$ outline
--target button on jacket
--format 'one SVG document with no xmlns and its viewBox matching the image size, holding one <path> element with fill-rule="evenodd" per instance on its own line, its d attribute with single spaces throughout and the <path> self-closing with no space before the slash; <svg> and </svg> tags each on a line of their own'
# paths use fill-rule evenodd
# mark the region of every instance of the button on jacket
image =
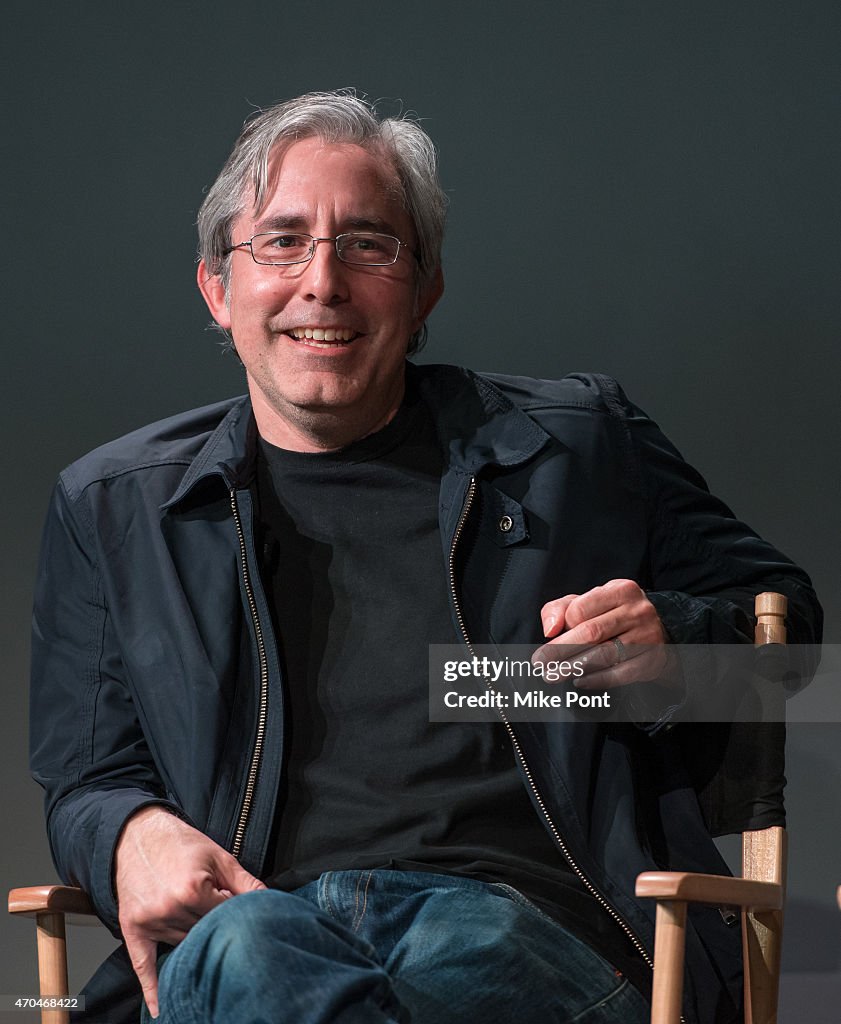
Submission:
<svg viewBox="0 0 841 1024">
<path fill-rule="evenodd" d="M 150 802 L 168 806 L 229 850 L 255 875 L 263 872 L 283 761 L 284 709 L 278 654 L 255 551 L 250 490 L 256 455 L 256 426 L 247 397 L 174 416 L 104 445 L 61 473 L 45 528 L 33 616 L 32 761 L 35 777 L 45 788 L 50 847 L 62 879 L 86 889 L 104 923 L 119 933 L 112 870 L 116 842 L 129 815 Z M 805 644 L 819 640 L 820 613 L 807 576 L 730 514 L 645 415 L 629 403 L 614 381 L 596 375 L 573 375 L 556 382 L 478 374 L 453 367 L 407 365 L 436 423 L 444 457 L 439 510 L 443 567 L 454 583 L 453 620 L 459 634 L 481 644 L 539 643 L 542 604 L 620 578 L 634 579 L 647 591 L 673 643 L 750 643 L 753 596 L 764 589 L 788 594 L 791 640 Z M 674 730 L 533 722 L 512 726 L 535 811 L 646 960 L 653 949 L 653 909 L 632 897 L 637 872 L 661 866 L 726 873 L 704 823 L 695 793 L 676 767 Z M 739 997 L 739 936 L 714 909 L 697 913 L 688 944 L 687 1020 L 725 1022 L 734 1018 Z M 88 1020 L 136 1021 L 140 992 L 122 948 L 101 969 L 88 991 Z M 652 786 L 640 784 L 655 765 L 668 766 Z"/>
</svg>

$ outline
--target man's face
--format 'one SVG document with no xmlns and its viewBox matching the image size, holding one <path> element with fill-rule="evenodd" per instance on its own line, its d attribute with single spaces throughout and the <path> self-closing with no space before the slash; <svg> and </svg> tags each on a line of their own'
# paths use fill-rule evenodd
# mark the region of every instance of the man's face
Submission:
<svg viewBox="0 0 841 1024">
<path fill-rule="evenodd" d="M 384 267 L 349 265 L 339 260 L 332 242 L 320 242 L 310 262 L 286 266 L 255 265 L 246 246 L 230 254 L 231 268 L 227 301 L 219 276 L 208 278 L 204 266 L 199 267 L 199 284 L 216 322 L 231 331 L 238 354 L 244 364 L 260 433 L 278 446 L 297 448 L 318 447 L 299 443 L 301 436 L 335 422 L 348 424 L 353 436 L 363 436 L 382 426 L 394 414 L 402 396 L 406 347 L 441 293 L 438 285 L 418 294 L 415 256 L 403 248 L 395 264 Z M 274 163 L 266 200 L 258 211 L 250 207 L 235 221 L 232 237 L 234 245 L 264 231 L 294 231 L 329 238 L 351 230 L 376 231 L 395 236 L 415 249 L 416 240 L 411 220 L 400 204 L 395 173 L 382 156 L 352 144 L 327 144 L 313 137 L 292 144 Z M 305 338 L 304 330 L 340 332 L 332 341 Z"/>
</svg>

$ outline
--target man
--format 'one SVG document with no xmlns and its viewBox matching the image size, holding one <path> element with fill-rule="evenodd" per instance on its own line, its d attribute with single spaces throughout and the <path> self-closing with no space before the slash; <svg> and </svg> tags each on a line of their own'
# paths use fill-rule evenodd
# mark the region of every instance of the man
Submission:
<svg viewBox="0 0 841 1024">
<path fill-rule="evenodd" d="M 746 642 L 753 594 L 768 588 L 788 593 L 795 640 L 814 641 L 819 615 L 807 577 L 730 515 L 643 414 L 607 378 L 579 376 L 556 382 L 481 377 L 460 369 L 406 364 L 443 289 L 440 260 L 444 205 L 430 140 L 411 120 L 382 121 L 352 94 L 307 95 L 267 111 L 249 123 L 201 209 L 198 287 L 245 367 L 249 396 L 157 423 L 86 456 L 62 473 L 45 532 L 34 631 L 34 771 L 47 790 L 50 839 L 61 875 L 88 890 L 101 917 L 125 943 L 88 988 L 88 1021 L 137 1021 L 142 987 L 145 1020 L 188 1021 L 643 1021 L 652 947 L 651 911 L 632 898 L 634 874 L 657 864 L 723 870 L 691 791 L 675 768 L 679 753 L 668 731 L 592 725 L 429 724 L 427 710 L 428 643 L 563 643 L 590 650 L 603 688 L 656 677 L 667 643 Z M 738 1003 L 739 935 L 713 910 L 698 915 L 688 951 L 687 1021 L 731 1021 Z"/>
</svg>

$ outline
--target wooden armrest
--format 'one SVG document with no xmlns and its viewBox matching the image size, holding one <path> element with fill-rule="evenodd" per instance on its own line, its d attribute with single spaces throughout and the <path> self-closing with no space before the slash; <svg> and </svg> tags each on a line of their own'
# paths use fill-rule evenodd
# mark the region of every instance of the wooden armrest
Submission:
<svg viewBox="0 0 841 1024">
<path fill-rule="evenodd" d="M 682 872 L 646 872 L 639 875 L 636 882 L 636 896 L 669 900 L 717 904 L 762 910 L 777 910 L 783 907 L 783 886 L 777 884 L 724 876 Z"/>
<path fill-rule="evenodd" d="M 33 915 L 46 912 L 90 915 L 95 913 L 88 897 L 81 889 L 59 885 L 28 887 L 12 889 L 9 893 L 8 902 L 9 913 Z"/>
</svg>

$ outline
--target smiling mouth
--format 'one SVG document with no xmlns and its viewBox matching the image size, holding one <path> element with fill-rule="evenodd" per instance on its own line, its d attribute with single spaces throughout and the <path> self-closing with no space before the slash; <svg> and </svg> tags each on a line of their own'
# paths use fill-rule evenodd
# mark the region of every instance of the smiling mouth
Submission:
<svg viewBox="0 0 841 1024">
<path fill-rule="evenodd" d="M 360 332 L 345 328 L 296 327 L 284 332 L 291 338 L 310 347 L 319 348 L 337 348 L 346 346 L 361 336 Z"/>
</svg>

